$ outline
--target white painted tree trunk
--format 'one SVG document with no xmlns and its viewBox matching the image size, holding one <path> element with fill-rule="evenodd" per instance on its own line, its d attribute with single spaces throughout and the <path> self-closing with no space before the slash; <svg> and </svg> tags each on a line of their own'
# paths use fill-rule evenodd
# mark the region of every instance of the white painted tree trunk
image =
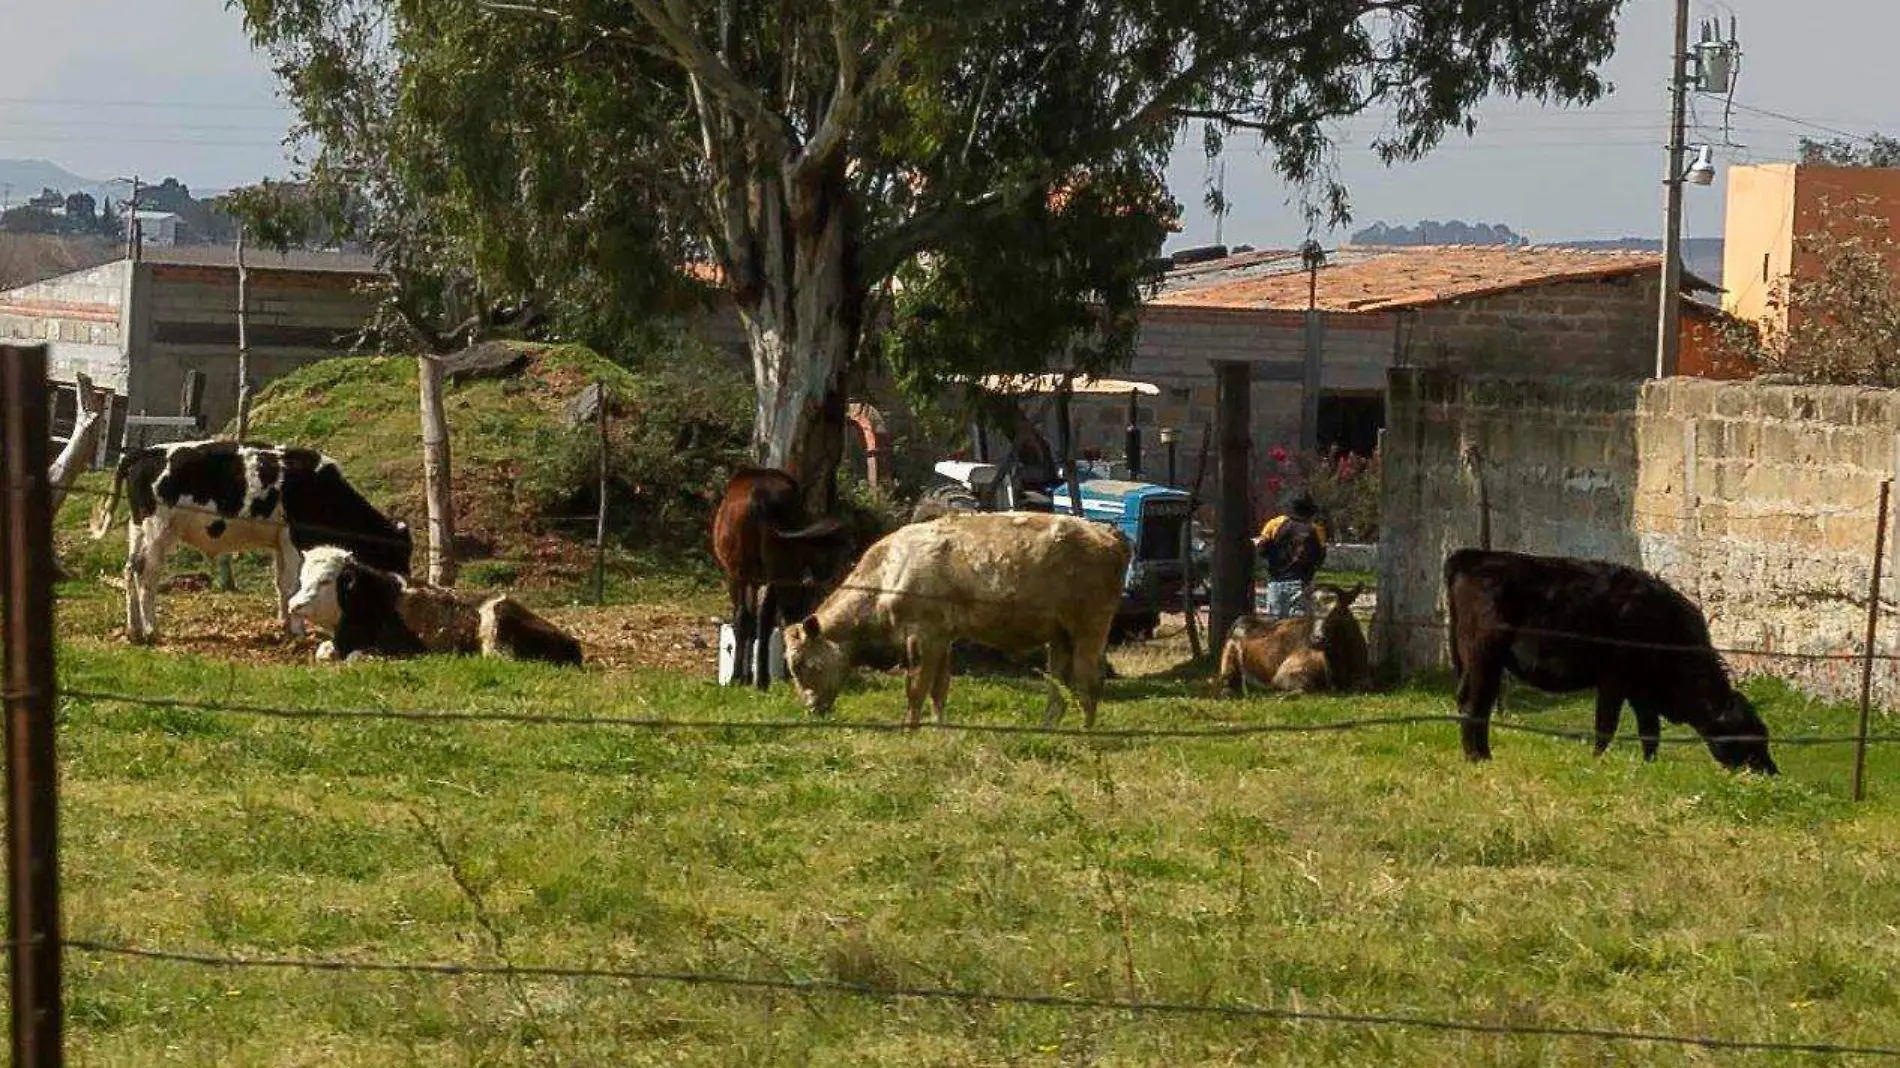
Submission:
<svg viewBox="0 0 1900 1068">
<path fill-rule="evenodd" d="M 56 514 L 80 472 L 87 466 L 87 461 L 96 454 L 98 439 L 104 428 L 105 393 L 94 388 L 89 378 L 83 373 L 75 373 L 77 408 L 74 427 L 69 440 L 48 469 L 52 500 L 51 511 Z"/>
<path fill-rule="evenodd" d="M 443 369 L 439 356 L 424 354 L 418 356 L 418 371 L 424 477 L 429 541 L 428 582 L 445 587 L 453 584 L 457 571 L 453 547 L 455 523 L 452 496 L 450 450 L 443 396 Z"/>
</svg>

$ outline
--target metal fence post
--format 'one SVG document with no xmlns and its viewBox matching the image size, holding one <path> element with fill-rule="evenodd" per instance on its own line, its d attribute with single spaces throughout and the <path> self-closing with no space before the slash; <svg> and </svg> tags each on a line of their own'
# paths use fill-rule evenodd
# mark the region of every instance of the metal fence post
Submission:
<svg viewBox="0 0 1900 1068">
<path fill-rule="evenodd" d="M 46 346 L 0 345 L 0 485 L 0 581 L 4 581 L 4 692 L 7 720 L 7 822 L 11 971 L 12 1063 L 19 1068 L 57 1068 L 62 1064 L 61 953 L 58 895 L 53 585 L 55 569 L 51 525 L 46 387 Z"/>
<path fill-rule="evenodd" d="M 1851 797 L 1856 803 L 1864 799 L 1864 769 L 1869 737 L 1872 673 L 1876 650 L 1876 640 L 1880 606 L 1880 590 L 1892 479 L 1881 481 L 1876 540 L 1874 550 L 1861 681 L 1859 723 L 1851 782 Z"/>
</svg>

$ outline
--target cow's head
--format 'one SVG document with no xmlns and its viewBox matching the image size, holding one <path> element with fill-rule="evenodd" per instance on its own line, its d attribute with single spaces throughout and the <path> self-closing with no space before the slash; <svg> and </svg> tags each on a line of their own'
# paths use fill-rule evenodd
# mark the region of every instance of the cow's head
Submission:
<svg viewBox="0 0 1900 1068">
<path fill-rule="evenodd" d="M 362 562 L 372 567 L 398 575 L 407 576 L 411 574 L 413 555 L 413 536 L 407 524 L 399 520 L 390 524 L 389 531 L 359 538 L 354 553 Z"/>
<path fill-rule="evenodd" d="M 801 623 L 785 627 L 783 631 L 786 665 L 801 701 L 809 710 L 820 715 L 828 715 L 842 687 L 850 665 L 848 653 L 839 643 L 822 634 L 821 626 L 816 616 L 807 616 Z"/>
<path fill-rule="evenodd" d="M 1712 755 L 1723 766 L 1732 770 L 1748 770 L 1770 775 L 1778 774 L 1778 769 L 1769 752 L 1768 729 L 1750 700 L 1738 690 L 1731 689 L 1710 728 L 1703 732 Z"/>
<path fill-rule="evenodd" d="M 1348 591 L 1328 584 L 1314 587 L 1311 599 L 1311 623 L 1310 644 L 1314 649 L 1325 650 L 1333 636 L 1339 634 L 1343 628 L 1356 625 L 1351 615 L 1351 606 L 1364 591 L 1363 585 L 1356 585 Z"/>
<path fill-rule="evenodd" d="M 316 546 L 305 552 L 300 572 L 300 587 L 287 606 L 290 613 L 321 629 L 334 633 L 341 619 L 345 587 L 353 581 L 353 557 L 348 551 L 332 546 Z"/>
</svg>

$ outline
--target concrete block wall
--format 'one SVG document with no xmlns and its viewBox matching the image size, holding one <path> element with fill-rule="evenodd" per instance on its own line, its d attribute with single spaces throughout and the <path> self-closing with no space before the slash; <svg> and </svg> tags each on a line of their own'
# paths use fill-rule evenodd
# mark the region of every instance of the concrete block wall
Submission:
<svg viewBox="0 0 1900 1068">
<path fill-rule="evenodd" d="M 1612 279 L 1555 283 L 1418 308 L 1408 327 L 1409 363 L 1449 367 L 1471 374 L 1523 374 L 1531 360 L 1538 372 L 1566 376 L 1645 377 L 1653 371 L 1655 360 L 1655 324 L 1660 296 L 1658 279 L 1647 275 L 1627 275 Z"/>
<path fill-rule="evenodd" d="M 1391 375 L 1384 478 L 1380 584 L 1382 659 L 1403 673 L 1445 663 L 1443 632 L 1393 625 L 1392 620 L 1443 620 L 1442 563 L 1450 550 L 1477 543 L 1476 481 L 1466 457 L 1475 446 L 1490 493 L 1494 549 L 1606 559 L 1644 568 L 1662 577 L 1702 607 L 1718 647 L 1811 654 L 1859 654 L 1865 629 L 1880 481 L 1900 475 L 1900 392 L 1842 387 L 1792 387 L 1678 378 L 1642 384 L 1603 381 L 1543 382 L 1402 369 Z M 1817 695 L 1846 700 L 1857 697 L 1860 666 L 1857 662 L 1730 655 L 1727 661 L 1739 674 L 1775 674 Z M 1900 653 L 1900 578 L 1890 565 L 1882 584 L 1879 652 Z M 1900 664 L 1876 662 L 1876 694 L 1890 706 L 1900 701 Z"/>
<path fill-rule="evenodd" d="M 144 295 L 134 327 L 132 353 L 134 369 L 129 408 L 151 414 L 175 414 L 187 370 L 198 370 L 207 377 L 204 404 L 208 430 L 218 432 L 236 416 L 237 298 L 235 270 L 211 267 L 142 264 L 140 282 Z M 375 296 L 359 291 L 363 277 L 339 272 L 256 271 L 251 272 L 248 297 L 248 336 L 252 379 L 256 389 L 306 364 L 345 353 L 375 309 Z"/>
<path fill-rule="evenodd" d="M 1393 369 L 1388 380 L 1388 414 L 1382 480 L 1378 642 L 1383 662 L 1403 674 L 1445 662 L 1446 634 L 1434 625 L 1444 621 L 1443 561 L 1453 550 L 1481 545 L 1480 477 L 1490 500 L 1491 547 L 1543 554 L 1581 556 L 1637 564 L 1640 553 L 1630 516 L 1636 483 L 1638 384 L 1609 380 L 1467 377 L 1439 369 Z"/>
<path fill-rule="evenodd" d="M 13 289 L 0 294 L 0 337 L 48 342 L 50 378 L 71 384 L 77 371 L 84 371 L 96 385 L 124 393 L 128 366 L 122 348 L 123 320 L 127 282 L 126 263 L 116 262 Z"/>
<path fill-rule="evenodd" d="M 1644 390 L 1640 437 L 1644 457 L 1634 515 L 1646 565 L 1705 607 L 1717 645 L 1782 652 L 1857 655 L 1864 641 L 1880 482 L 1900 474 L 1900 392 L 1848 387 L 1799 387 L 1675 379 L 1653 382 Z M 1784 676 L 1812 693 L 1857 700 L 1861 666 L 1848 660 L 1806 661 L 1730 656 L 1737 671 Z M 1882 583 L 1881 652 L 1900 652 L 1900 614 L 1892 607 L 1900 593 L 1891 562 Z M 1889 704 L 1900 698 L 1900 664 L 1875 662 L 1876 693 Z"/>
</svg>

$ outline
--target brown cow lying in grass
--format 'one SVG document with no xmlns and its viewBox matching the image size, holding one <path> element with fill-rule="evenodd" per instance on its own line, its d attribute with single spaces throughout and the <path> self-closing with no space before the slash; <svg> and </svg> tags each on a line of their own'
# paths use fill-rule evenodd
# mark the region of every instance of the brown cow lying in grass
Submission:
<svg viewBox="0 0 1900 1068">
<path fill-rule="evenodd" d="M 401 577 L 366 565 L 341 549 L 317 546 L 304 555 L 299 590 L 289 603 L 291 613 L 332 634 L 317 650 L 318 660 L 347 659 L 358 656 L 404 656 L 435 653 L 475 654 L 571 665 L 582 664 L 582 651 L 577 641 L 506 594 L 471 594 L 436 587 L 413 586 Z"/>
<path fill-rule="evenodd" d="M 1131 555 L 1129 543 L 1111 527 L 1070 516 L 1041 513 L 959 513 L 905 526 L 872 545 L 838 588 L 807 619 L 785 630 L 786 663 L 802 700 L 815 712 L 828 713 L 850 669 L 862 662 L 865 652 L 881 646 L 902 648 L 908 667 L 908 725 L 918 725 L 926 697 L 933 703 L 937 722 L 944 722 L 952 644 L 961 639 L 1008 651 L 1049 647 L 1048 674 L 1074 689 L 1088 727 L 1094 725 L 1106 645 Z M 1045 722 L 1057 721 L 1065 708 L 1061 693 L 1052 693 Z"/>
<path fill-rule="evenodd" d="M 1247 615 L 1234 622 L 1223 646 L 1218 677 L 1221 685 L 1234 694 L 1243 692 L 1247 681 L 1288 693 L 1307 693 L 1329 690 L 1343 691 L 1363 689 L 1370 683 L 1370 657 L 1364 633 L 1350 609 L 1364 587 L 1345 590 L 1324 584 L 1315 588 L 1313 617 L 1270 621 Z"/>
</svg>

